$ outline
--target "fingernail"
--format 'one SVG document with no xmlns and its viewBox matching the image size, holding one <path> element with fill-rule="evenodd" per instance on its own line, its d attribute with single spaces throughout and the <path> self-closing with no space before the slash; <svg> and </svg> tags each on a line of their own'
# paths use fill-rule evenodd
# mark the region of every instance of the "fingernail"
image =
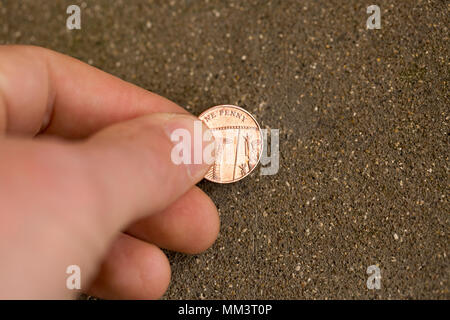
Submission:
<svg viewBox="0 0 450 320">
<path fill-rule="evenodd" d="M 185 165 L 189 176 L 194 180 L 199 180 L 204 177 L 207 172 L 214 161 L 214 156 L 215 144 L 214 137 L 211 132 L 201 120 L 193 116 L 181 114 L 167 114 L 164 127 L 167 135 L 173 143 L 173 148 L 171 152 L 171 161 L 177 165 Z"/>
</svg>

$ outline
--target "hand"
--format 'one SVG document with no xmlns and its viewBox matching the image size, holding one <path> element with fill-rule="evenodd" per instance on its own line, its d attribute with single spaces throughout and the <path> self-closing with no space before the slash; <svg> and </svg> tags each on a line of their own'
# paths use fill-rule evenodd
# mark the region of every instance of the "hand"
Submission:
<svg viewBox="0 0 450 320">
<path fill-rule="evenodd" d="M 43 48 L 20 46 L 0 46 L 0 298 L 74 298 L 80 293 L 66 288 L 66 270 L 69 265 L 78 265 L 81 270 L 81 291 L 104 298 L 139 298 L 150 299 L 162 297 L 170 281 L 170 265 L 161 248 L 188 253 L 198 253 L 207 249 L 216 239 L 219 229 L 219 220 L 216 208 L 208 196 L 195 186 L 208 170 L 208 165 L 175 165 L 170 158 L 172 143 L 167 134 L 171 128 L 185 127 L 192 132 L 195 118 L 174 103 L 71 58 Z"/>
</svg>

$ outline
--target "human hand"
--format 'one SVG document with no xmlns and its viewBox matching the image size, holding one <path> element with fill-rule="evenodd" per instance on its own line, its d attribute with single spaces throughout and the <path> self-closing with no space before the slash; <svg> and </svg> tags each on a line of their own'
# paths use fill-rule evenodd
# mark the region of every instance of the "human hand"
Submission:
<svg viewBox="0 0 450 320">
<path fill-rule="evenodd" d="M 150 299 L 159 298 L 167 289 L 170 279 L 170 265 L 161 248 L 188 253 L 198 253 L 207 249 L 216 239 L 219 229 L 219 220 L 216 208 L 208 196 L 195 186 L 208 170 L 209 165 L 175 165 L 170 159 L 172 143 L 166 133 L 181 126 L 192 132 L 195 118 L 174 103 L 71 58 L 43 48 L 22 46 L 0 46 L 0 298 L 74 298 L 79 293 L 66 288 L 66 270 L 69 265 L 77 265 L 81 268 L 82 291 L 104 298 L 139 298 Z"/>
</svg>

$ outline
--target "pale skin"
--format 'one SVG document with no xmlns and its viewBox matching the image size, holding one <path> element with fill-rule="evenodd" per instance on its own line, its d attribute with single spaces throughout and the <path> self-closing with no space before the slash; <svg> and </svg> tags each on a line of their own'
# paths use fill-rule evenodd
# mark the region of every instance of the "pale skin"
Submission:
<svg viewBox="0 0 450 320">
<path fill-rule="evenodd" d="M 191 130 L 195 118 L 173 102 L 110 75 L 70 57 L 42 48 L 26 46 L 0 46 L 0 299 L 59 299 L 76 298 L 81 291 L 66 289 L 66 266 L 77 265 L 81 268 L 82 291 L 105 299 L 156 299 L 161 297 L 169 286 L 171 271 L 169 262 L 161 248 L 192 254 L 199 253 L 210 247 L 218 236 L 219 220 L 215 205 L 205 193 L 195 186 L 209 169 L 209 164 L 189 165 L 175 165 L 169 156 L 173 145 L 167 134 L 170 130 L 181 127 Z"/>
</svg>

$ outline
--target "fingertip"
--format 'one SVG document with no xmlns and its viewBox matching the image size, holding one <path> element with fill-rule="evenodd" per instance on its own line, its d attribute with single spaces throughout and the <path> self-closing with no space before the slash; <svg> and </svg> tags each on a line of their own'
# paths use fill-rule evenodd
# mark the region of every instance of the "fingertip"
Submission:
<svg viewBox="0 0 450 320">
<path fill-rule="evenodd" d="M 204 177 L 210 168 L 212 164 L 209 157 L 205 157 L 205 153 L 211 148 L 210 144 L 214 147 L 215 140 L 206 144 L 204 140 L 205 132 L 209 131 L 208 127 L 199 119 L 189 114 L 155 114 L 155 117 L 159 117 L 164 123 L 165 130 L 169 140 L 173 143 L 173 147 L 171 151 L 171 161 L 177 165 L 184 165 L 191 180 L 196 183 Z"/>
<path fill-rule="evenodd" d="M 198 254 L 210 248 L 217 238 L 220 230 L 220 220 L 217 209 L 211 199 L 199 187 L 193 187 L 176 201 L 163 211 L 142 219 L 132 225 L 127 229 L 127 233 L 145 241 L 156 244 L 160 247 L 171 250 L 191 254 Z"/>
<path fill-rule="evenodd" d="M 169 261 L 166 255 L 156 246 L 142 241 L 122 233 L 113 245 L 104 262 L 96 279 L 87 293 L 105 299 L 158 299 L 162 297 L 168 288 L 171 278 L 171 270 Z"/>
<path fill-rule="evenodd" d="M 183 252 L 191 254 L 196 254 L 204 252 L 212 246 L 217 239 L 220 231 L 220 220 L 217 209 L 210 197 L 200 189 L 196 187 L 192 192 L 196 194 L 197 200 L 199 204 L 197 206 L 198 210 L 193 211 L 197 213 L 196 221 L 192 226 L 197 231 L 192 233 L 196 236 L 194 236 L 189 239 L 189 245 L 185 247 Z"/>
<path fill-rule="evenodd" d="M 158 299 L 162 297 L 168 289 L 171 279 L 171 270 L 170 263 L 166 255 L 157 247 L 150 244 L 144 251 L 141 256 L 142 258 L 139 268 L 141 278 L 144 289 L 143 288 L 142 294 L 138 293 L 141 299 Z"/>
</svg>

